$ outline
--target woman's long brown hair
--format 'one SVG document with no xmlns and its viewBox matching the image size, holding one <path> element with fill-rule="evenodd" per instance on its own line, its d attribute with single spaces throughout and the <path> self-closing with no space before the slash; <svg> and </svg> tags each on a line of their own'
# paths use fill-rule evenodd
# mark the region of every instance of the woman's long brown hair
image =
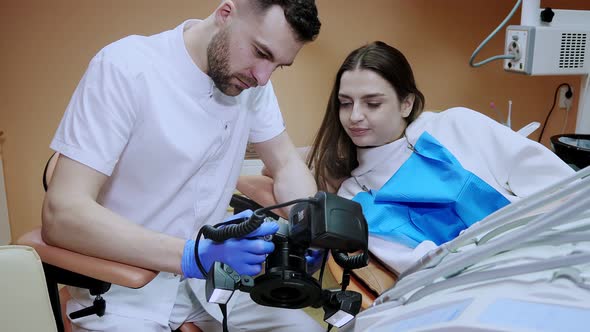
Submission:
<svg viewBox="0 0 590 332">
<path fill-rule="evenodd" d="M 338 98 L 341 78 L 344 72 L 357 69 L 370 70 L 376 73 L 389 82 L 396 92 L 400 103 L 413 93 L 415 99 L 411 113 L 406 119 L 408 125 L 412 122 L 422 113 L 425 102 L 424 95 L 417 89 L 413 73 L 410 65 L 403 54 L 398 50 L 383 42 L 377 41 L 357 49 L 350 53 L 341 66 L 337 73 L 322 123 L 315 138 L 307 160 L 308 166 L 314 169 L 314 174 L 319 190 L 328 191 L 337 191 L 341 181 L 351 176 L 351 172 L 358 166 L 356 147 L 341 125 L 339 117 L 340 103 Z"/>
</svg>

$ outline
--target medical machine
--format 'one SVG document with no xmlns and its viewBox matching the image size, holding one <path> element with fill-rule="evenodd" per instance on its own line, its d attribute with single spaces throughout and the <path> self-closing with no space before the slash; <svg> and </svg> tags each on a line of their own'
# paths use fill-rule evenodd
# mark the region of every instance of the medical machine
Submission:
<svg viewBox="0 0 590 332">
<path fill-rule="evenodd" d="M 510 72 L 523 73 L 529 75 L 582 75 L 577 119 L 576 124 L 576 133 L 590 134 L 590 88 L 589 84 L 590 64 L 590 11 L 574 10 L 563 10 L 547 8 L 540 9 L 540 0 L 524 0 L 521 17 L 521 24 L 517 26 L 509 26 L 506 31 L 505 54 L 514 55 L 513 59 L 504 59 L 504 69 Z"/>
<path fill-rule="evenodd" d="M 507 71 L 532 75 L 587 75 L 590 71 L 590 11 L 539 9 L 539 0 L 533 1 L 524 0 L 521 21 L 521 25 L 509 26 L 506 31 L 505 54 L 514 55 L 514 59 L 504 59 L 504 69 Z"/>
<path fill-rule="evenodd" d="M 503 59 L 503 67 L 507 72 L 518 73 L 535 76 L 540 75 L 582 75 L 579 93 L 579 101 L 575 132 L 579 134 L 590 134 L 590 85 L 589 81 L 590 69 L 590 10 L 563 10 L 540 7 L 540 0 L 518 0 L 510 13 L 498 27 L 475 51 L 470 61 L 471 65 L 476 67 L 494 60 Z M 508 26 L 506 30 L 504 54 L 487 59 L 477 64 L 473 64 L 473 59 L 479 51 L 507 22 L 513 15 L 522 2 L 521 25 Z"/>
</svg>

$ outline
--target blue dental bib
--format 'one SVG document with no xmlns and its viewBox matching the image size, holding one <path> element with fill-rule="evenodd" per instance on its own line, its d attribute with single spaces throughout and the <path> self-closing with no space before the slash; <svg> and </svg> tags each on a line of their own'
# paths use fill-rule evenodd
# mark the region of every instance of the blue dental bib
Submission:
<svg viewBox="0 0 590 332">
<path fill-rule="evenodd" d="M 413 148 L 413 154 L 388 181 L 378 191 L 360 192 L 353 199 L 361 204 L 369 226 L 369 232 L 374 235 L 409 246 L 413 248 L 425 240 L 430 240 L 439 245 L 454 238 L 464 229 L 510 203 L 504 196 L 477 176 L 463 168 L 459 162 L 447 149 L 428 133 L 424 131 Z"/>
</svg>

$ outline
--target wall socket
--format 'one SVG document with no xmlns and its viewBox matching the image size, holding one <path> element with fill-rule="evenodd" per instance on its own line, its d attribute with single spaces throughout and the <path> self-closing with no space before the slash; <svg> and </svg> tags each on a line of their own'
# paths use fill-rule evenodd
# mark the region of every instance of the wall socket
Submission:
<svg viewBox="0 0 590 332">
<path fill-rule="evenodd" d="M 523 73 L 530 73 L 530 60 L 527 59 L 530 57 L 530 50 L 531 46 L 528 42 L 531 32 L 529 27 L 511 26 L 507 29 L 505 42 L 506 44 L 504 54 L 507 55 L 513 55 L 514 59 L 504 59 L 504 70 L 509 71 Z"/>
<path fill-rule="evenodd" d="M 565 95 L 568 90 L 568 86 L 561 86 L 559 90 L 558 103 L 558 107 L 561 109 L 566 109 L 568 105 L 571 107 L 573 100 L 573 88 L 571 88 L 572 94 L 571 98 L 567 99 Z"/>
</svg>

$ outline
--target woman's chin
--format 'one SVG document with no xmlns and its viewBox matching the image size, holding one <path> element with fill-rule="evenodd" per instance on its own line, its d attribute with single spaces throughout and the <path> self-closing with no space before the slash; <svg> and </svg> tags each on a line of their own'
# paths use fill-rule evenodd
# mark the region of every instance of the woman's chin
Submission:
<svg viewBox="0 0 590 332">
<path fill-rule="evenodd" d="M 354 143 L 356 147 L 361 148 L 371 148 L 381 145 L 376 143 L 368 140 L 357 139 L 353 139 L 353 143 Z"/>
</svg>

